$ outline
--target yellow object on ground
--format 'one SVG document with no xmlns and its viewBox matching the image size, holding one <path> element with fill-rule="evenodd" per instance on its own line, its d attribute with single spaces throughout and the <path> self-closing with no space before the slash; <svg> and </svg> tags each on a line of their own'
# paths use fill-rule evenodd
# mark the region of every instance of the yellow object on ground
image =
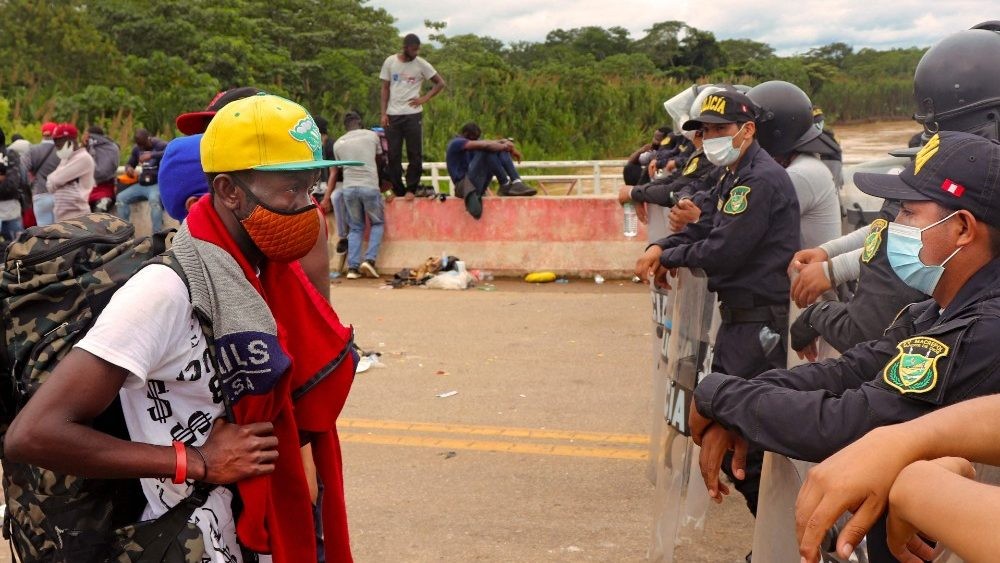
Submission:
<svg viewBox="0 0 1000 563">
<path fill-rule="evenodd" d="M 534 272 L 526 275 L 524 280 L 529 283 L 548 283 L 553 282 L 558 278 L 554 272 Z"/>
</svg>

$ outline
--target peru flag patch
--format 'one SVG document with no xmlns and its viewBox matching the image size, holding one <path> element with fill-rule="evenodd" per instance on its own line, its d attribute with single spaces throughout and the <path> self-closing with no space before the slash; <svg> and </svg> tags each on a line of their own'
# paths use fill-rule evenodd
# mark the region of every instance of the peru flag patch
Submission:
<svg viewBox="0 0 1000 563">
<path fill-rule="evenodd" d="M 956 197 L 962 197 L 965 191 L 965 187 L 949 179 L 945 179 L 941 185 L 941 189 L 947 192 Z"/>
</svg>

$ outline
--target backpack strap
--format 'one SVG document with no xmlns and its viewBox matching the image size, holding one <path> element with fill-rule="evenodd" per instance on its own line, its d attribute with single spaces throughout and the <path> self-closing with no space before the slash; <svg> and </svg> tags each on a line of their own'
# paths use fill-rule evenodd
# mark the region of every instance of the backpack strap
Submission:
<svg viewBox="0 0 1000 563">
<path fill-rule="evenodd" d="M 195 316 L 198 320 L 204 334 L 215 377 L 220 378 L 222 373 L 219 368 L 213 328 L 210 320 L 199 311 L 195 310 Z M 171 250 L 167 250 L 146 264 L 161 264 L 170 267 L 184 282 L 189 291 L 190 299 L 190 285 L 181 265 Z M 221 392 L 227 422 L 235 423 L 235 418 L 230 400 L 227 395 Z"/>
<path fill-rule="evenodd" d="M 55 149 L 54 150 L 55 145 L 51 143 L 51 145 L 43 158 L 39 162 L 38 166 L 34 166 L 34 162 L 30 168 L 31 175 L 37 175 L 38 171 L 41 167 L 47 161 L 49 157 Z"/>
</svg>

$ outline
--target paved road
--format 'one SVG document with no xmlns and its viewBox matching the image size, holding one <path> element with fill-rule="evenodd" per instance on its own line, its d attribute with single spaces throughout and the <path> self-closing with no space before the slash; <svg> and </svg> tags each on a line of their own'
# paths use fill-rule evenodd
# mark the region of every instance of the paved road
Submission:
<svg viewBox="0 0 1000 563">
<path fill-rule="evenodd" d="M 643 561 L 651 534 L 653 489 L 645 477 L 650 391 L 650 309 L 647 291 L 639 286 L 609 282 L 601 286 L 582 280 L 566 285 L 531 286 L 518 282 L 499 282 L 496 291 L 379 290 L 373 281 L 335 283 L 331 299 L 344 321 L 355 325 L 360 346 L 382 352 L 385 365 L 358 376 L 341 420 L 348 502 L 354 553 L 358 561 Z M 682 561 L 738 561 L 749 551 L 750 518 L 741 502 L 733 501 L 712 512 L 711 520 L 735 532 L 709 525 L 709 548 L 688 549 Z M 451 391 L 458 393 L 443 399 L 436 395 Z"/>
</svg>

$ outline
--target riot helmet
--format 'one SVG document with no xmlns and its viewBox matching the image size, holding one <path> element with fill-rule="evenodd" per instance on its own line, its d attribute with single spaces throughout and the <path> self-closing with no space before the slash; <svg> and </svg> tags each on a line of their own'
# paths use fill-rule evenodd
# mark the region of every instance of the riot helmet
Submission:
<svg viewBox="0 0 1000 563">
<path fill-rule="evenodd" d="M 943 130 L 967 132 L 1000 141 L 1000 75 L 996 69 L 1000 56 L 1000 21 L 988 21 L 969 29 L 952 34 L 930 48 L 919 61 L 914 76 L 914 95 L 918 110 L 913 117 L 924 126 L 925 136 Z"/>
<path fill-rule="evenodd" d="M 798 146 L 806 144 L 815 139 L 822 133 L 813 123 L 812 103 L 807 95 L 795 85 L 784 81 L 775 80 L 762 83 L 750 89 L 747 95 L 761 110 L 756 122 L 758 143 L 773 157 L 789 153 Z"/>
</svg>

